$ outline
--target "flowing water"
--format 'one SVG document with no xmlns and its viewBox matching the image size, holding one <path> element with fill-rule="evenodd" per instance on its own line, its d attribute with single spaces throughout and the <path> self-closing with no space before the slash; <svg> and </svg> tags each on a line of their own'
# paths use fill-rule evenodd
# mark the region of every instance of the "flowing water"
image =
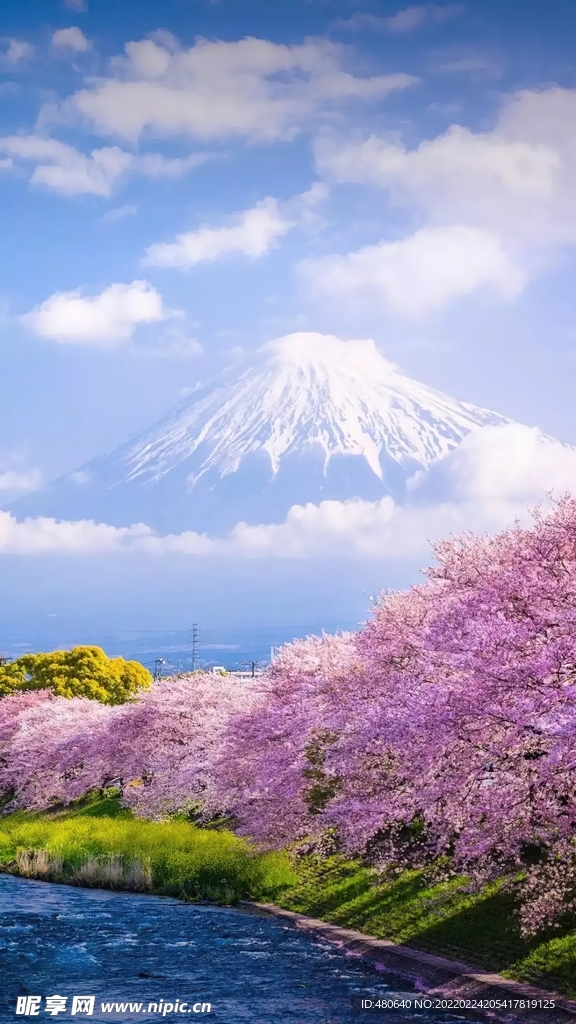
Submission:
<svg viewBox="0 0 576 1024">
<path fill-rule="evenodd" d="M 409 984 L 294 928 L 280 920 L 245 910 L 182 903 L 172 899 L 61 886 L 0 875 L 0 1022 L 4 1024 L 35 1019 L 27 1011 L 38 1008 L 38 1020 L 155 1022 L 211 1019 L 226 1024 L 354 1024 L 360 1021 L 429 1024 L 462 1019 L 451 1015 L 412 1009 L 385 1014 L 367 1012 L 353 1007 L 352 996 L 415 999 Z M 92 1014 L 83 1002 L 72 1016 L 74 996 L 96 997 Z M 103 1003 L 143 1004 L 140 1008 L 103 1009 Z M 62 996 L 60 1003 L 45 999 Z M 31 996 L 43 997 L 30 1003 Z"/>
</svg>

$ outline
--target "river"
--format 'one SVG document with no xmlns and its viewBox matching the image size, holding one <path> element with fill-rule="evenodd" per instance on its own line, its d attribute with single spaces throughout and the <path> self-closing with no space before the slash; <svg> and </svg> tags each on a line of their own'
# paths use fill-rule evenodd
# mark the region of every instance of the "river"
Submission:
<svg viewBox="0 0 576 1024">
<path fill-rule="evenodd" d="M 204 1019 L 230 1024 L 353 1024 L 361 1021 L 425 1024 L 458 1021 L 459 1017 L 410 1009 L 382 1015 L 354 1009 L 352 996 L 415 999 L 409 984 L 298 930 L 280 920 L 241 909 L 186 904 L 173 899 L 63 886 L 0 875 L 0 1024 L 35 1019 L 24 1011 L 38 1008 L 37 1020 L 153 1022 Z M 103 1010 L 102 1003 L 143 1003 L 142 1010 Z M 74 996 L 95 996 L 94 1012 L 88 1015 L 89 1005 L 81 1004 L 72 1016 Z M 46 997 L 62 996 L 60 1003 L 46 1004 Z M 210 1013 L 200 1013 L 201 1003 L 210 1004 Z M 162 1014 L 167 1004 L 175 1004 L 179 1007 Z M 47 1012 L 47 1005 L 55 1009 L 60 1006 L 63 1012 Z M 31 996 L 43 997 L 34 1003 L 27 1000 Z"/>
</svg>

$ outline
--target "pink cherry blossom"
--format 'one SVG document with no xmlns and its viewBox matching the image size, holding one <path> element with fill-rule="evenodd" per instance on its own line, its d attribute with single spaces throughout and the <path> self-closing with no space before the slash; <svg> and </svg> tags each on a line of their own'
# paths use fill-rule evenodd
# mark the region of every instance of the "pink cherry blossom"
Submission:
<svg viewBox="0 0 576 1024">
<path fill-rule="evenodd" d="M 111 724 L 119 709 L 82 698 L 68 699 L 54 696 L 49 690 L 20 693 L 0 700 L 0 792 L 13 797 L 8 809 L 22 808 L 39 809 L 55 804 L 67 803 L 81 796 L 91 788 L 105 784 L 107 775 L 106 742 Z"/>
<path fill-rule="evenodd" d="M 72 800 L 87 789 L 117 780 L 126 804 L 149 818 L 185 809 L 205 818 L 222 811 L 244 834 L 271 848 L 309 837 L 329 835 L 347 851 L 388 867 L 447 864 L 479 884 L 499 876 L 517 887 L 525 933 L 551 925 L 576 906 L 576 499 L 567 496 L 548 511 L 536 510 L 531 528 L 515 526 L 494 537 L 465 536 L 436 544 L 436 560 L 423 583 L 404 592 L 383 594 L 366 625 L 357 634 L 313 637 L 286 645 L 264 676 L 247 684 L 228 677 L 198 673 L 164 680 L 132 702 L 116 707 L 43 693 L 24 693 L 0 700 L 0 791 L 13 795 L 9 806 L 34 807 Z"/>
<path fill-rule="evenodd" d="M 550 513 L 536 512 L 532 529 L 514 527 L 493 538 L 462 537 L 436 546 L 438 564 L 427 571 L 428 581 L 403 593 L 383 595 L 370 622 L 354 637 L 313 639 L 287 649 L 273 670 L 267 702 L 247 719 L 235 721 L 230 765 L 240 753 L 240 787 L 233 805 L 244 828 L 261 841 L 279 845 L 311 830 L 336 829 L 346 849 L 389 864 L 419 864 L 449 855 L 452 867 L 480 881 L 517 872 L 530 864 L 524 890 L 524 924 L 528 931 L 566 910 L 576 892 L 576 500 L 566 497 Z M 322 771 L 332 789 L 332 799 L 310 814 L 310 765 L 305 752 L 314 749 L 315 738 L 326 737 Z M 332 664 L 337 643 L 338 672 Z"/>
</svg>

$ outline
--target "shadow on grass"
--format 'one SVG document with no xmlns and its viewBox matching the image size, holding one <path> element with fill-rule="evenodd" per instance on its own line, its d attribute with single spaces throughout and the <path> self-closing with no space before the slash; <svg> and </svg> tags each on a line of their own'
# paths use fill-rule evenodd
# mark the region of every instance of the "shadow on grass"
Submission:
<svg viewBox="0 0 576 1024">
<path fill-rule="evenodd" d="M 283 896 L 282 905 L 297 911 L 432 953 L 468 963 L 474 967 L 507 974 L 511 977 L 560 990 L 567 994 L 576 996 L 576 932 L 566 929 L 564 933 L 527 940 L 520 935 L 514 896 L 499 883 L 492 884 L 480 892 L 469 892 L 463 878 L 430 885 L 418 871 L 406 872 L 396 880 L 380 882 L 373 871 L 339 856 L 321 862 L 310 857 L 299 865 L 300 883 Z"/>
</svg>

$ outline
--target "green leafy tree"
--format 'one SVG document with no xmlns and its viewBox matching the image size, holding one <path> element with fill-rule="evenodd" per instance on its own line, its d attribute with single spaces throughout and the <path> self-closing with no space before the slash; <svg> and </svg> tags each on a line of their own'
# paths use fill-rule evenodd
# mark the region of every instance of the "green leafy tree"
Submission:
<svg viewBox="0 0 576 1024">
<path fill-rule="evenodd" d="M 83 697 L 111 705 L 124 703 L 141 691 L 149 688 L 152 682 L 152 675 L 139 662 L 126 660 L 120 657 L 109 658 L 101 648 L 94 646 L 79 646 L 70 651 L 56 651 L 49 653 L 30 654 L 24 655 L 8 664 L 0 665 L 0 697 L 25 690 L 51 689 L 56 695 L 67 698 Z"/>
<path fill-rule="evenodd" d="M 22 665 L 15 662 L 9 662 L 5 663 L 0 663 L 0 697 L 7 696 L 17 691 L 25 688 L 26 680 L 26 672 Z"/>
</svg>

